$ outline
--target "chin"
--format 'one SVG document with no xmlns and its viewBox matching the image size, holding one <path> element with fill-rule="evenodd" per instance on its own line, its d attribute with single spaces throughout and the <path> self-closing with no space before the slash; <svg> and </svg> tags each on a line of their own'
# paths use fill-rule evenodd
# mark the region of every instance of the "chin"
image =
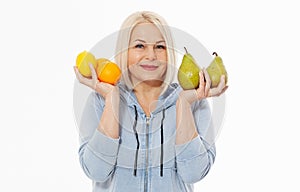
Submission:
<svg viewBox="0 0 300 192">
<path fill-rule="evenodd" d="M 163 83 L 164 79 L 165 78 L 157 77 L 151 77 L 147 76 L 149 77 L 144 76 L 143 78 L 135 79 L 136 85 L 140 83 L 145 83 L 149 85 L 155 86 L 159 86 Z"/>
</svg>

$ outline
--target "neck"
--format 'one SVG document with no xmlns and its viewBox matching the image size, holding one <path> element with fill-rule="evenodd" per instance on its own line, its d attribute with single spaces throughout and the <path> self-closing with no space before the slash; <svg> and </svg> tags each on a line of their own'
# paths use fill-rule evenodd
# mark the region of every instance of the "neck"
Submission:
<svg viewBox="0 0 300 192">
<path fill-rule="evenodd" d="M 142 82 L 134 87 L 134 92 L 136 96 L 139 103 L 147 116 L 150 116 L 151 111 L 155 110 L 157 102 L 163 88 L 161 82 L 159 85 L 155 86 L 151 83 L 150 84 L 146 82 Z"/>
<path fill-rule="evenodd" d="M 160 81 L 153 81 L 149 82 L 145 81 L 135 85 L 134 90 L 135 93 L 139 95 L 149 96 L 149 97 L 153 96 L 157 96 L 157 97 L 161 94 L 162 88 L 162 82 Z"/>
</svg>

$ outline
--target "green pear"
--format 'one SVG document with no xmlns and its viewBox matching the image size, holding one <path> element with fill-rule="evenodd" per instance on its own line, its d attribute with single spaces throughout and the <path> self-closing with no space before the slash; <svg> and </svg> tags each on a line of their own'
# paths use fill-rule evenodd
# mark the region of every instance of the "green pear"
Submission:
<svg viewBox="0 0 300 192">
<path fill-rule="evenodd" d="M 178 75 L 177 74 L 178 81 L 181 86 L 184 90 L 193 89 L 194 89 L 198 88 L 199 84 L 199 73 L 201 70 L 193 57 L 190 53 L 189 54 L 187 50 L 184 46 L 184 48 L 186 52 L 183 57 L 181 64 L 179 68 Z"/>
<path fill-rule="evenodd" d="M 227 84 L 228 78 L 227 72 L 224 65 L 221 57 L 215 52 L 212 54 L 216 56 L 214 58 L 211 62 L 207 69 L 206 69 L 210 77 L 211 81 L 211 87 L 217 87 L 220 82 L 220 79 L 222 75 L 225 75 L 225 84 Z"/>
</svg>

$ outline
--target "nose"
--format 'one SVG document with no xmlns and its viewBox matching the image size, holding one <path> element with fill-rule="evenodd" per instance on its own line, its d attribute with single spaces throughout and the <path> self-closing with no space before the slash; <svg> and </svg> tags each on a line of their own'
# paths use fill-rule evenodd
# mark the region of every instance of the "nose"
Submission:
<svg viewBox="0 0 300 192">
<path fill-rule="evenodd" d="M 157 58 L 156 52 L 155 51 L 154 46 L 148 46 L 148 48 L 146 54 L 146 59 L 150 60 L 151 61 L 158 59 Z"/>
</svg>

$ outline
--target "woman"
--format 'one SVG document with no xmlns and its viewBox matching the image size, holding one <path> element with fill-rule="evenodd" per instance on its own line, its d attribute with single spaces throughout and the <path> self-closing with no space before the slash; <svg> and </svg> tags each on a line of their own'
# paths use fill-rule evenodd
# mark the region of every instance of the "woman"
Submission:
<svg viewBox="0 0 300 192">
<path fill-rule="evenodd" d="M 80 125 L 80 146 L 79 153 L 81 165 L 85 173 L 93 182 L 93 191 L 128 191 L 132 192 L 147 191 L 193 191 L 193 183 L 199 181 L 207 174 L 215 159 L 215 146 L 208 144 L 203 135 L 207 131 L 210 120 L 210 110 L 209 105 L 205 98 L 222 94 L 226 89 L 224 77 L 221 78 L 221 82 L 217 88 L 210 89 L 210 79 L 205 69 L 200 72 L 200 87 L 196 90 L 184 90 L 177 84 L 172 82 L 175 72 L 175 56 L 172 37 L 166 23 L 163 18 L 153 12 L 138 12 L 129 16 L 124 22 L 119 33 L 116 55 L 116 61 L 122 69 L 122 80 L 115 86 L 98 81 L 95 71 L 91 65 L 92 79 L 82 77 L 75 66 L 74 68 L 77 80 L 95 90 L 88 98 L 82 117 Z"/>
</svg>

